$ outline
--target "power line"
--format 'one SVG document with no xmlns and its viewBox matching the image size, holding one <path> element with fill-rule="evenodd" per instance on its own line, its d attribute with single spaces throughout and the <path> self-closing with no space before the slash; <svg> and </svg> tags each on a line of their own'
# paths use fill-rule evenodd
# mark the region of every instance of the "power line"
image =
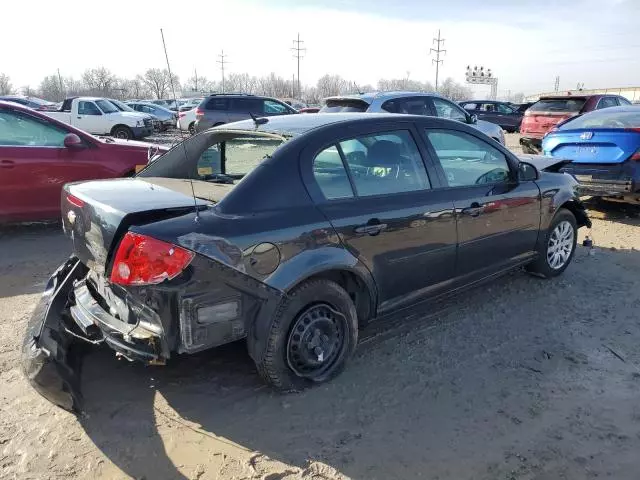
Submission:
<svg viewBox="0 0 640 480">
<path fill-rule="evenodd" d="M 437 43 L 437 48 L 431 48 L 429 53 L 434 52 L 436 53 L 436 59 L 432 59 L 432 63 L 436 63 L 436 70 L 435 87 L 436 93 L 438 90 L 438 85 L 439 67 L 440 63 L 443 63 L 443 60 L 440 60 L 440 53 L 446 54 L 446 50 L 440 48 L 442 42 L 443 45 L 446 39 L 441 39 L 440 29 L 438 31 L 438 37 L 433 39 L 433 43 Z"/>
<path fill-rule="evenodd" d="M 222 81 L 222 93 L 225 93 L 225 75 L 224 71 L 225 67 L 225 64 L 229 63 L 227 59 L 226 61 L 227 54 L 224 54 L 224 50 L 221 50 L 221 54 L 217 55 L 220 60 L 215 61 L 221 65 Z"/>
<path fill-rule="evenodd" d="M 306 48 L 300 46 L 305 42 L 300 40 L 300 33 L 297 34 L 297 39 L 293 40 L 294 46 L 290 49 L 294 52 L 293 57 L 297 59 L 297 74 L 298 98 L 302 97 L 301 96 L 300 70 L 300 60 L 305 57 L 301 52 L 306 52 Z"/>
</svg>

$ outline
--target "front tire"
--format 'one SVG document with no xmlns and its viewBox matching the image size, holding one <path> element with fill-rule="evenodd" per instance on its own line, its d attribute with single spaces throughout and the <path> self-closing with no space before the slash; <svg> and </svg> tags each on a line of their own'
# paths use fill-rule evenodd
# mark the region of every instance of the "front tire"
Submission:
<svg viewBox="0 0 640 480">
<path fill-rule="evenodd" d="M 528 271 L 544 278 L 551 278 L 562 274 L 571 262 L 575 252 L 577 241 L 577 223 L 575 217 L 571 211 L 561 208 L 556 214 L 547 232 L 544 242 L 540 245 L 537 259 L 526 267 Z"/>
<path fill-rule="evenodd" d="M 133 134 L 131 130 L 131 129 L 126 126 L 115 126 L 111 132 L 111 136 L 116 138 L 121 139 L 129 140 L 133 138 Z"/>
<path fill-rule="evenodd" d="M 280 390 L 289 391 L 300 390 L 312 385 L 326 382 L 338 375 L 343 369 L 356 348 L 358 331 L 357 313 L 353 302 L 347 292 L 337 283 L 323 279 L 309 280 L 296 288 L 280 306 L 273 317 L 264 352 L 255 352 L 253 335 L 248 335 L 249 350 L 254 352 L 254 358 L 259 374 L 267 383 Z"/>
</svg>

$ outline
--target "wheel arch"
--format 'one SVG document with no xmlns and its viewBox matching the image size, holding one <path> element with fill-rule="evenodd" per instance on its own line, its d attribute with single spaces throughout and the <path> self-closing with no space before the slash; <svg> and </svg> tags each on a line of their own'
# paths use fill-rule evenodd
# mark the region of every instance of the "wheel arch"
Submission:
<svg viewBox="0 0 640 480">
<path fill-rule="evenodd" d="M 131 127 L 127 125 L 122 123 L 118 123 L 111 128 L 110 133 L 110 134 L 114 134 L 113 133 L 116 129 L 121 128 L 123 127 L 132 132 L 132 128 Z"/>
</svg>

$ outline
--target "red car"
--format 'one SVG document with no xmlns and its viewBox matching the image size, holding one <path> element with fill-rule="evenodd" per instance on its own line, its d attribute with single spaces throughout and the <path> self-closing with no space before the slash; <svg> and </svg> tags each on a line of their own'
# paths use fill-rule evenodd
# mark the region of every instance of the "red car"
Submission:
<svg viewBox="0 0 640 480">
<path fill-rule="evenodd" d="M 11 102 L 0 101 L 0 223 L 56 219 L 60 217 L 60 196 L 62 187 L 65 183 L 83 180 L 130 176 L 148 163 L 149 143 L 118 140 L 105 137 L 99 138 L 53 119 L 41 113 Z M 155 146 L 161 154 L 167 147 Z"/>
<path fill-rule="evenodd" d="M 521 137 L 520 142 L 524 153 L 531 154 L 540 153 L 542 140 L 545 134 L 560 122 L 572 117 L 594 110 L 621 105 L 631 105 L 630 101 L 623 97 L 616 95 L 569 95 L 563 95 L 542 97 L 525 111 L 520 128 Z"/>
</svg>

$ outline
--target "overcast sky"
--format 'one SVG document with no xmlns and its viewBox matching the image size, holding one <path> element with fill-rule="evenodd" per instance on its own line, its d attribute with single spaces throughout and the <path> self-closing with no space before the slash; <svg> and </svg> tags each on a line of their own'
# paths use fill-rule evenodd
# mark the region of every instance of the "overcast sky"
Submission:
<svg viewBox="0 0 640 480">
<path fill-rule="evenodd" d="M 217 56 L 223 48 L 228 57 L 227 71 L 261 75 L 274 72 L 290 79 L 297 67 L 289 49 L 298 31 L 307 50 L 301 64 L 301 82 L 313 83 L 325 73 L 335 73 L 361 84 L 376 84 L 377 79 L 406 77 L 434 82 L 435 71 L 428 51 L 439 28 L 446 41 L 441 76 L 463 81 L 467 64 L 489 66 L 499 78 L 499 95 L 520 91 L 531 93 L 552 90 L 556 74 L 560 76 L 560 89 L 575 88 L 579 81 L 589 88 L 640 85 L 640 0 L 376 0 L 272 0 L 268 1 L 222 0 L 99 2 L 92 0 L 3 0 L 1 9 L 4 19 L 0 33 L 0 71 L 9 75 L 15 88 L 25 85 L 37 87 L 42 77 L 60 70 L 63 76 L 79 77 L 86 67 L 106 66 L 119 76 L 131 77 L 151 67 L 166 67 L 159 29 L 164 29 L 172 70 L 185 81 L 197 67 L 198 73 L 212 79 L 221 77 Z"/>
</svg>

